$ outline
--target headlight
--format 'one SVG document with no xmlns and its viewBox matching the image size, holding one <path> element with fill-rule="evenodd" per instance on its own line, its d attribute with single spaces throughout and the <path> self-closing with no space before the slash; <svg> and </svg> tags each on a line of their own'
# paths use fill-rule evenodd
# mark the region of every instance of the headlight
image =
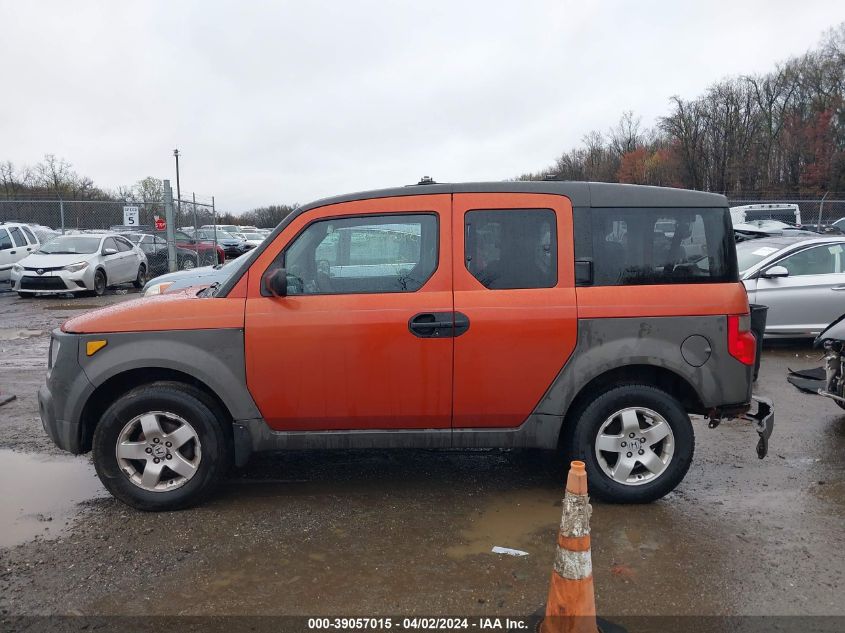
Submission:
<svg viewBox="0 0 845 633">
<path fill-rule="evenodd" d="M 15 264 L 12 266 L 12 270 L 15 272 L 21 272 L 25 269 L 19 264 Z"/>
<path fill-rule="evenodd" d="M 144 292 L 143 296 L 149 296 L 158 295 L 166 292 L 169 287 L 173 285 L 173 282 L 164 282 L 152 285 Z"/>
<path fill-rule="evenodd" d="M 88 267 L 88 261 L 84 261 L 65 266 L 63 269 L 69 272 L 78 272 Z"/>
</svg>

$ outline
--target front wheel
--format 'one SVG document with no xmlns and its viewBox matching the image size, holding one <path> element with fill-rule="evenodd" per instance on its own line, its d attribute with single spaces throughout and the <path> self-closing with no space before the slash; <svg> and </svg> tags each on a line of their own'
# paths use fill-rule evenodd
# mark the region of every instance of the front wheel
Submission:
<svg viewBox="0 0 845 633">
<path fill-rule="evenodd" d="M 139 267 L 136 278 L 133 282 L 133 286 L 138 289 L 143 288 L 146 282 L 146 268 L 142 263 Z"/>
<path fill-rule="evenodd" d="M 122 396 L 107 409 L 96 428 L 93 440 L 93 459 L 98 476 L 112 495 L 136 509 L 150 511 L 175 510 L 195 505 L 212 493 L 231 463 L 231 446 L 221 414 L 211 400 L 193 387 L 175 382 L 158 382 L 136 388 Z"/>
<path fill-rule="evenodd" d="M 93 291 L 96 296 L 101 296 L 105 294 L 106 289 L 107 285 L 105 273 L 101 270 L 97 270 L 95 273 L 93 282 L 94 286 Z"/>
<path fill-rule="evenodd" d="M 604 501 L 619 503 L 645 503 L 659 499 L 674 489 L 683 479 L 690 466 L 694 451 L 694 435 L 689 417 L 677 400 L 662 390 L 646 385 L 625 385 L 605 391 L 584 408 L 575 425 L 570 452 L 573 459 L 580 459 L 586 463 L 591 494 Z"/>
</svg>

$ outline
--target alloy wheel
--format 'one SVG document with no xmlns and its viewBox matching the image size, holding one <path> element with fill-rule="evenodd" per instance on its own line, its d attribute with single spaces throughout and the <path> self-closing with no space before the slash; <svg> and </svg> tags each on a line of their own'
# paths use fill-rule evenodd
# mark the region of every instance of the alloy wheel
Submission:
<svg viewBox="0 0 845 633">
<path fill-rule="evenodd" d="M 198 434 L 192 425 L 179 416 L 171 412 L 151 411 L 135 417 L 126 424 L 118 435 L 115 450 L 118 466 L 132 483 L 145 490 L 155 492 L 169 491 L 184 485 L 197 473 L 202 456 Z"/>
<path fill-rule="evenodd" d="M 662 475 L 668 467 L 674 454 L 675 442 L 672 428 L 663 416 L 652 410 L 644 407 L 629 407 L 613 413 L 602 424 L 595 439 L 595 453 L 599 466 L 608 477 L 621 484 L 635 486 L 647 483 Z"/>
</svg>

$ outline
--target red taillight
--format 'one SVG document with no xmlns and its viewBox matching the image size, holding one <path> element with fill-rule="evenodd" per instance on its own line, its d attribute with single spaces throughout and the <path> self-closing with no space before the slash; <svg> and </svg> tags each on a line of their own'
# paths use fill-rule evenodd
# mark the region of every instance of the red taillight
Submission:
<svg viewBox="0 0 845 633">
<path fill-rule="evenodd" d="M 750 330 L 750 314 L 743 315 L 730 315 L 727 317 L 728 321 L 728 350 L 731 355 L 745 365 L 753 365 L 755 361 L 756 351 L 756 339 L 754 335 Z"/>
</svg>

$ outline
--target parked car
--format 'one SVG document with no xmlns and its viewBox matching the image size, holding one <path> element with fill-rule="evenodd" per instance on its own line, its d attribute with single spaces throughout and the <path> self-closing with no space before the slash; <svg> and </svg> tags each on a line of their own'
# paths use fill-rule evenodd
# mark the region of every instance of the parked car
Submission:
<svg viewBox="0 0 845 633">
<path fill-rule="evenodd" d="M 223 250 L 227 258 L 233 258 L 237 257 L 254 248 L 244 240 L 236 237 L 225 231 L 218 229 L 216 232 L 212 229 L 201 229 L 195 232 L 195 238 L 203 240 L 213 240 L 216 238 L 217 243 Z"/>
<path fill-rule="evenodd" d="M 770 219 L 783 221 L 795 225 L 800 225 L 802 221 L 799 204 L 791 203 L 758 203 L 740 206 L 731 207 L 730 211 L 733 224 L 746 223 L 758 220 L 766 220 Z"/>
<path fill-rule="evenodd" d="M 255 231 L 245 232 L 241 234 L 247 243 L 253 247 L 258 246 L 262 243 L 267 236 L 267 234 L 262 233 Z"/>
<path fill-rule="evenodd" d="M 40 244 L 46 243 L 58 236 L 62 233 L 49 227 L 37 224 L 29 224 L 30 228 L 37 238 Z"/>
<path fill-rule="evenodd" d="M 151 296 L 195 286 L 207 286 L 224 281 L 235 268 L 236 264 L 241 265 L 243 261 L 252 256 L 257 251 L 251 251 L 241 258 L 229 260 L 224 264 L 195 268 L 191 270 L 182 270 L 165 274 L 155 279 L 149 280 L 142 291 L 142 296 Z"/>
<path fill-rule="evenodd" d="M 149 277 L 155 277 L 169 272 L 169 255 L 166 241 L 162 236 L 142 233 L 127 233 L 123 235 L 133 243 L 138 245 L 147 257 L 149 269 Z M 176 249 L 176 262 L 179 270 L 190 270 L 197 267 L 198 253 L 182 247 L 177 242 Z"/>
<path fill-rule="evenodd" d="M 240 227 L 236 225 L 223 225 L 221 224 L 215 225 L 211 224 L 212 225 L 202 225 L 200 228 L 201 230 L 214 231 L 216 225 L 216 227 L 217 231 L 223 231 L 229 233 L 238 232 L 240 229 Z"/>
<path fill-rule="evenodd" d="M 102 296 L 107 287 L 130 282 L 140 289 L 146 282 L 148 267 L 146 256 L 139 248 L 124 237 L 115 233 L 100 234 L 60 236 L 41 246 L 38 251 L 26 257 L 13 266 L 11 275 L 12 287 L 23 297 L 41 293 L 57 294 L 90 291 Z"/>
<path fill-rule="evenodd" d="M 750 302 L 768 306 L 765 337 L 814 337 L 845 312 L 845 236 L 821 236 L 814 233 L 812 237 L 802 236 L 768 237 L 737 244 L 736 248 L 741 278 L 747 290 Z"/>
<path fill-rule="evenodd" d="M 30 227 L 23 223 L 9 222 L 0 222 L 0 281 L 9 281 L 13 265 L 37 250 L 40 246 L 40 241 Z"/>
<path fill-rule="evenodd" d="M 744 223 L 732 225 L 735 231 L 759 231 L 771 236 L 780 235 L 793 235 L 798 236 L 802 235 L 812 237 L 819 234 L 809 229 L 803 229 L 791 224 L 776 220 L 754 220 Z"/>
<path fill-rule="evenodd" d="M 73 453 L 93 452 L 95 467 L 106 489 L 126 503 L 145 511 L 181 508 L 207 498 L 233 462 L 242 466 L 254 451 L 303 449 L 525 447 L 555 450 L 586 462 L 592 496 L 616 502 L 646 502 L 661 497 L 677 486 L 690 466 L 695 441 L 689 414 L 707 415 L 715 427 L 722 418 L 746 416 L 759 434 L 758 456 L 765 456 L 773 423 L 772 403 L 752 396 L 752 374 L 756 350 L 745 289 L 739 280 L 727 201 L 723 195 L 643 186 L 545 181 L 422 185 L 326 199 L 294 210 L 249 258 L 238 258 L 226 280 L 199 292 L 178 291 L 112 306 L 71 319 L 52 333 L 47 381 L 38 394 L 44 427 L 57 445 Z"/>
<path fill-rule="evenodd" d="M 203 240 L 179 230 L 175 230 L 174 234 L 176 246 L 196 253 L 194 260 L 195 265 L 200 266 L 211 265 L 217 263 L 223 263 L 225 260 L 225 254 L 223 250 L 218 244 L 216 247 L 213 241 Z M 156 236 L 166 240 L 166 231 L 158 231 L 151 227 L 142 226 L 133 229 L 129 229 L 124 232 L 133 233 L 143 233 Z"/>
</svg>

